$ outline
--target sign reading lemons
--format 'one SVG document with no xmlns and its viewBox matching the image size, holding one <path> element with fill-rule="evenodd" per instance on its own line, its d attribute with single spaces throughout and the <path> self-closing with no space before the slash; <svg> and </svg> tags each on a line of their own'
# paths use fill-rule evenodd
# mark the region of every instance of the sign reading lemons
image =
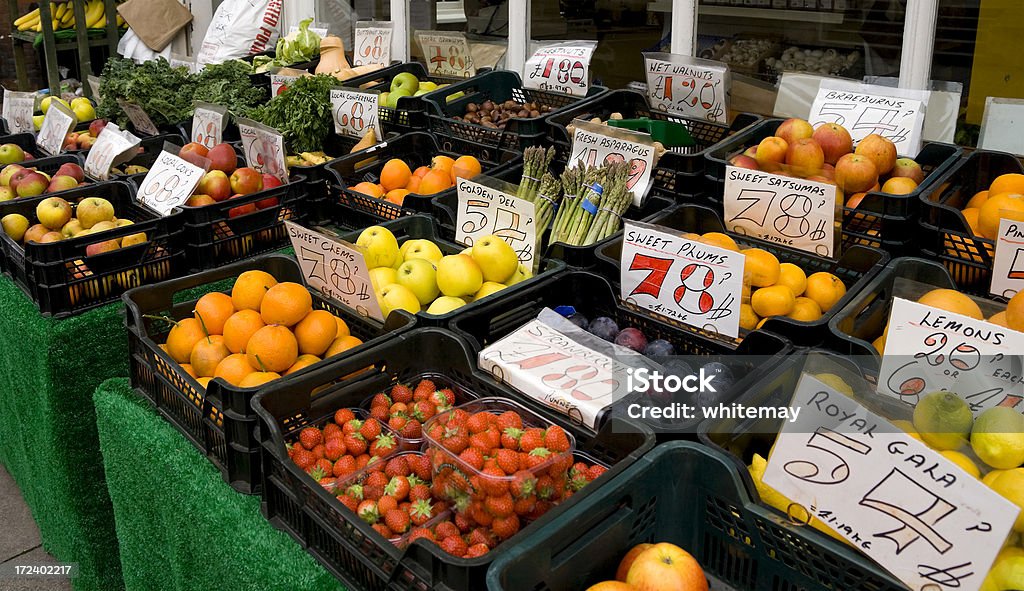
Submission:
<svg viewBox="0 0 1024 591">
<path fill-rule="evenodd" d="M 802 409 L 795 421 L 785 421 L 763 475 L 763 483 L 802 506 L 807 516 L 819 520 L 915 591 L 978 591 L 1021 511 L 1021 509 L 947 458 L 857 403 L 854 399 L 809 374 L 803 374 L 797 386 L 791 406 Z"/>
</svg>

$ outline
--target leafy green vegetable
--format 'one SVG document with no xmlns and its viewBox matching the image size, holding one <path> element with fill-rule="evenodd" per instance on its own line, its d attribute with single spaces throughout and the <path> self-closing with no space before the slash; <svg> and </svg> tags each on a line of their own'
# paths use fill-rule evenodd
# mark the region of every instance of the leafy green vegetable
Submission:
<svg viewBox="0 0 1024 591">
<path fill-rule="evenodd" d="M 333 133 L 333 122 L 330 95 L 331 88 L 338 86 L 338 80 L 331 75 L 301 76 L 289 84 L 286 90 L 252 113 L 252 118 L 281 132 L 291 153 L 321 151 L 323 147 L 323 138 Z"/>
<path fill-rule="evenodd" d="M 275 57 L 263 56 L 254 56 L 253 61 L 253 72 L 258 73 L 267 72 L 273 67 L 284 67 L 302 62 L 308 61 L 320 53 L 320 36 L 308 29 L 314 20 L 310 18 L 302 21 L 297 30 L 279 39 L 275 51 Z"/>
<path fill-rule="evenodd" d="M 230 60 L 220 64 L 208 64 L 196 77 L 194 99 L 224 106 L 236 117 L 248 117 L 253 109 L 267 101 L 268 95 L 266 88 L 254 86 L 249 77 L 249 64 L 239 60 Z"/>
</svg>

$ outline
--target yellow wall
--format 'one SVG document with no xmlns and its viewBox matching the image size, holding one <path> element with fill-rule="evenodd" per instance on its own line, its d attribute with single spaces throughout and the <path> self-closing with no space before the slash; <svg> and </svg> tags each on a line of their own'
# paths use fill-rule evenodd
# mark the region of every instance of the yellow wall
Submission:
<svg viewBox="0 0 1024 591">
<path fill-rule="evenodd" d="M 984 110 L 985 101 L 987 96 L 1018 98 L 1024 98 L 1024 53 L 1019 49 L 1024 35 L 1024 2 L 1020 0 L 981 0 L 978 30 L 971 80 L 968 107 L 968 122 L 980 125 Z"/>
</svg>

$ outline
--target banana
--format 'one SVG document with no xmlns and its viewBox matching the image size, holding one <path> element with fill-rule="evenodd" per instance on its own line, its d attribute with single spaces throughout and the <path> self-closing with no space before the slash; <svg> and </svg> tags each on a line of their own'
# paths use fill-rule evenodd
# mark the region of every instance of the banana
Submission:
<svg viewBox="0 0 1024 591">
<path fill-rule="evenodd" d="M 26 21 L 17 28 L 22 31 L 36 30 L 36 29 L 40 24 L 39 14 L 36 14 L 33 19 Z"/>
<path fill-rule="evenodd" d="M 69 12 L 69 3 L 59 3 L 61 4 L 50 5 L 56 9 L 52 11 L 55 19 L 59 20 L 63 20 L 64 15 Z"/>
<path fill-rule="evenodd" d="M 37 8 L 20 17 L 14 21 L 14 25 L 20 27 L 23 25 L 30 24 L 34 19 L 38 21 L 39 15 L 39 9 Z"/>
<path fill-rule="evenodd" d="M 75 22 L 75 18 L 73 10 L 66 10 L 61 20 L 61 26 L 65 28 L 73 28 Z"/>
<path fill-rule="evenodd" d="M 116 19 L 116 24 L 118 27 L 122 27 L 126 24 L 125 23 L 124 19 L 119 15 L 121 14 L 117 14 Z"/>
<path fill-rule="evenodd" d="M 86 5 L 86 23 L 88 28 L 95 28 L 100 21 L 100 20 L 105 18 L 104 5 L 102 1 L 96 1 Z"/>
</svg>

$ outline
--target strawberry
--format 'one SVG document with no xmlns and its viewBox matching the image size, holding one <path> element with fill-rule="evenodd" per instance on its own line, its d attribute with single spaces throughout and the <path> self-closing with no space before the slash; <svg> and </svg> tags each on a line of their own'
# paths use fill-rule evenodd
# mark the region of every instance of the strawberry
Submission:
<svg viewBox="0 0 1024 591">
<path fill-rule="evenodd" d="M 370 411 L 370 417 L 379 421 L 383 423 L 389 421 L 390 415 L 388 406 L 373 406 Z"/>
<path fill-rule="evenodd" d="M 392 428 L 395 431 L 400 433 L 407 424 L 409 422 L 409 418 L 404 415 L 398 415 L 391 416 L 387 421 L 388 426 Z"/>
<path fill-rule="evenodd" d="M 404 403 L 398 402 L 394 402 L 389 409 L 389 414 L 393 416 L 396 415 L 408 415 L 409 409 L 408 405 Z"/>
<path fill-rule="evenodd" d="M 492 514 L 488 512 L 482 504 L 473 504 L 470 508 L 468 513 L 475 523 L 486 527 L 490 526 L 495 518 Z"/>
<path fill-rule="evenodd" d="M 337 461 L 341 456 L 345 454 L 346 449 L 342 439 L 337 437 L 329 438 L 324 445 L 324 457 L 333 462 Z"/>
<path fill-rule="evenodd" d="M 346 422 L 342 425 L 343 433 L 347 435 L 350 434 L 354 434 L 358 433 L 362 426 L 363 422 L 362 420 L 353 418 L 353 419 Z"/>
<path fill-rule="evenodd" d="M 553 498 L 556 491 L 553 479 L 547 475 L 543 475 L 536 479 L 535 489 L 538 499 L 543 500 L 549 500 Z"/>
<path fill-rule="evenodd" d="M 333 473 L 333 463 L 328 460 L 324 458 L 321 458 L 316 460 L 314 464 L 314 468 L 318 468 L 325 476 Z"/>
<path fill-rule="evenodd" d="M 441 445 L 446 449 L 458 455 L 469 446 L 469 439 L 465 433 L 464 429 L 456 427 L 447 427 L 441 439 Z"/>
<path fill-rule="evenodd" d="M 537 478 L 532 473 L 527 470 L 519 470 L 513 474 L 513 478 L 510 487 L 510 491 L 516 498 L 526 498 L 531 497 L 534 493 L 537 482 Z"/>
<path fill-rule="evenodd" d="M 500 518 L 495 518 L 491 526 L 492 530 L 500 539 L 505 540 L 511 537 L 520 530 L 520 522 L 518 516 L 514 514 Z"/>
<path fill-rule="evenodd" d="M 500 444 L 503 448 L 511 450 L 518 450 L 520 447 L 520 440 L 523 433 L 521 429 L 514 427 L 507 427 L 501 431 L 500 440 Z"/>
<path fill-rule="evenodd" d="M 338 497 L 339 501 L 347 508 L 352 511 L 356 513 L 360 501 L 356 498 L 347 494 L 343 494 Z"/>
<path fill-rule="evenodd" d="M 468 465 L 476 470 L 483 470 L 484 459 L 483 454 L 479 448 L 470 447 L 459 453 L 459 458 Z"/>
<path fill-rule="evenodd" d="M 351 409 L 343 408 L 336 411 L 334 417 L 334 422 L 339 425 L 343 425 L 348 422 L 355 419 L 355 414 Z"/>
<path fill-rule="evenodd" d="M 417 420 L 421 422 L 424 422 L 436 415 L 437 410 L 435 405 L 426 401 L 417 401 L 412 407 L 410 411 L 410 415 Z"/>
<path fill-rule="evenodd" d="M 435 384 L 430 380 L 424 379 L 417 384 L 413 393 L 413 400 L 424 400 L 431 396 L 436 390 Z"/>
<path fill-rule="evenodd" d="M 570 442 L 567 434 L 563 428 L 557 425 L 552 425 L 545 430 L 544 435 L 544 447 L 554 453 L 563 453 L 569 451 L 570 447 Z"/>
<path fill-rule="evenodd" d="M 429 400 L 436 405 L 440 409 L 445 409 L 452 406 L 455 402 L 455 397 L 454 392 L 450 389 L 447 388 L 435 391 L 430 397 Z"/>
<path fill-rule="evenodd" d="M 378 512 L 376 502 L 371 500 L 363 500 L 358 506 L 356 512 L 359 517 L 364 521 L 372 525 L 372 524 L 376 523 L 380 516 Z"/>
<path fill-rule="evenodd" d="M 553 503 L 545 500 L 537 501 L 537 502 L 533 512 L 528 516 L 528 520 L 535 520 L 542 516 L 553 507 Z"/>
<path fill-rule="evenodd" d="M 365 500 L 364 487 L 359 484 L 352 484 L 345 489 L 344 494 L 350 496 L 355 499 L 359 501 Z"/>
<path fill-rule="evenodd" d="M 513 506 L 513 510 L 515 514 L 524 517 L 531 514 L 533 512 L 536 505 L 536 499 L 532 496 L 516 499 Z"/>
<path fill-rule="evenodd" d="M 410 544 L 418 539 L 424 539 L 432 541 L 434 540 L 434 535 L 429 529 L 422 527 L 416 527 L 411 530 L 408 540 Z"/>
<path fill-rule="evenodd" d="M 519 440 L 519 447 L 520 451 L 528 453 L 535 449 L 544 445 L 544 430 L 539 428 L 527 428 L 522 434 Z"/>
<path fill-rule="evenodd" d="M 595 464 L 588 469 L 588 475 L 587 473 L 588 480 L 592 481 L 596 479 L 606 472 L 608 470 L 603 466 Z"/>
<path fill-rule="evenodd" d="M 384 474 L 390 478 L 397 476 L 407 476 L 411 473 L 409 461 L 410 456 L 402 455 L 389 459 L 386 463 L 384 469 Z"/>
<path fill-rule="evenodd" d="M 381 523 L 376 523 L 371 527 L 379 534 L 386 539 L 391 539 L 395 537 L 393 533 L 385 524 Z"/>
<path fill-rule="evenodd" d="M 489 455 L 492 447 L 490 438 L 483 432 L 471 434 L 468 441 L 470 448 L 475 448 Z"/>
<path fill-rule="evenodd" d="M 397 384 L 392 389 L 390 395 L 391 399 L 395 402 L 408 403 L 413 400 L 413 392 L 407 385 Z"/>
<path fill-rule="evenodd" d="M 495 517 L 504 517 L 513 514 L 514 510 L 514 502 L 511 494 L 507 493 L 499 496 L 490 496 L 485 499 L 485 509 Z"/>
<path fill-rule="evenodd" d="M 569 480 L 568 487 L 570 491 L 578 491 L 589 482 L 588 477 L 586 464 L 582 463 L 578 463 L 570 469 L 568 476 Z"/>
<path fill-rule="evenodd" d="M 381 424 L 376 419 L 371 418 L 364 420 L 363 424 L 359 430 L 360 435 L 367 441 L 371 441 L 378 437 L 381 433 Z"/>
<path fill-rule="evenodd" d="M 364 482 L 363 481 L 364 486 L 378 486 L 382 488 L 386 486 L 390 480 L 384 473 L 378 472 L 373 472 L 368 474 Z"/>
<path fill-rule="evenodd" d="M 458 530 L 463 533 L 467 533 L 474 528 L 474 524 L 469 520 L 467 516 L 462 513 L 457 513 L 454 520 L 454 523 Z"/>
<path fill-rule="evenodd" d="M 322 432 L 317 427 L 307 427 L 302 429 L 299 435 L 299 439 L 302 446 L 308 450 L 312 450 L 315 447 L 323 442 Z"/>
<path fill-rule="evenodd" d="M 363 494 L 365 499 L 376 501 L 383 496 L 383 486 L 374 484 L 363 484 Z"/>
<path fill-rule="evenodd" d="M 449 413 L 445 422 L 447 426 L 458 426 L 465 427 L 469 417 L 469 413 L 462 409 L 455 408 Z"/>
<path fill-rule="evenodd" d="M 389 434 L 379 435 L 371 445 L 369 449 L 370 454 L 374 456 L 381 456 L 388 455 L 396 449 L 397 445 L 395 437 Z"/>
<path fill-rule="evenodd" d="M 413 503 L 409 512 L 409 517 L 413 525 L 421 525 L 430 520 L 433 516 L 433 510 L 429 500 L 418 500 Z"/>
<path fill-rule="evenodd" d="M 473 434 L 480 433 L 484 431 L 491 425 L 494 415 L 485 411 L 481 411 L 473 414 L 467 420 L 466 425 L 472 435 Z"/>
<path fill-rule="evenodd" d="M 377 499 L 377 508 L 380 515 L 385 515 L 391 511 L 399 508 L 399 502 L 395 497 L 386 494 Z"/>
<path fill-rule="evenodd" d="M 357 469 L 361 469 L 365 468 L 368 464 L 371 457 L 364 452 L 356 457 L 356 461 Z"/>
<path fill-rule="evenodd" d="M 444 521 L 436 525 L 434 532 L 436 539 L 444 539 L 450 537 L 458 537 L 460 534 L 460 528 L 454 523 L 450 521 Z"/>
<path fill-rule="evenodd" d="M 295 451 L 292 457 L 293 462 L 301 469 L 305 471 L 311 469 L 314 464 L 317 460 L 310 451 L 301 446 L 296 446 Z"/>
<path fill-rule="evenodd" d="M 497 449 L 495 452 L 495 460 L 498 467 L 507 474 L 513 474 L 519 470 L 519 458 L 517 453 L 509 449 Z"/>
<path fill-rule="evenodd" d="M 363 454 L 367 449 L 367 444 L 365 439 L 357 433 L 348 433 L 342 439 L 348 453 L 357 456 Z"/>
<path fill-rule="evenodd" d="M 471 545 L 483 544 L 488 547 L 493 547 L 497 542 L 495 536 L 488 529 L 481 527 L 479 527 L 470 532 L 467 542 Z"/>
<path fill-rule="evenodd" d="M 399 434 L 406 439 L 418 439 L 422 437 L 422 425 L 420 421 L 416 419 L 409 419 L 406 423 L 399 431 Z"/>
<path fill-rule="evenodd" d="M 343 434 L 340 426 L 332 422 L 325 425 L 322 431 L 323 439 L 324 437 L 325 442 L 330 439 L 335 437 L 339 437 Z"/>
<path fill-rule="evenodd" d="M 399 501 L 405 500 L 408 496 L 411 488 L 407 478 L 403 476 L 394 476 L 385 487 L 385 494 L 393 496 Z"/>
<path fill-rule="evenodd" d="M 430 460 L 426 455 L 412 455 L 406 456 L 409 468 L 417 477 L 425 481 L 430 481 L 432 477 L 432 468 Z"/>
<path fill-rule="evenodd" d="M 392 400 L 386 393 L 380 392 L 375 395 L 372 399 L 370 405 L 371 409 L 378 406 L 383 406 L 388 407 L 392 404 Z"/>
<path fill-rule="evenodd" d="M 442 550 L 451 555 L 458 557 L 463 557 L 468 550 L 468 547 L 461 537 L 457 536 L 451 536 L 442 540 L 440 546 Z"/>
<path fill-rule="evenodd" d="M 417 484 L 411 487 L 408 496 L 409 499 L 414 502 L 420 500 L 429 500 L 431 497 L 430 487 L 425 484 Z"/>
<path fill-rule="evenodd" d="M 482 471 L 481 486 L 486 493 L 490 495 L 501 495 L 509 491 L 506 479 L 506 474 L 496 467 L 484 468 Z"/>
<path fill-rule="evenodd" d="M 325 457 L 325 447 L 323 444 L 319 444 L 314 447 L 310 450 L 318 460 Z"/>
<path fill-rule="evenodd" d="M 342 477 L 347 476 L 353 473 L 357 470 L 356 461 L 354 457 L 350 455 L 345 455 L 338 459 L 334 464 L 332 470 L 332 474 L 336 477 Z"/>
<path fill-rule="evenodd" d="M 495 421 L 500 431 L 504 431 L 511 428 L 522 430 L 523 426 L 521 417 L 516 411 L 506 411 L 497 416 L 496 421 Z"/>
<path fill-rule="evenodd" d="M 487 545 L 482 543 L 480 544 L 475 544 L 469 547 L 463 558 L 474 558 L 485 555 L 490 549 Z"/>
<path fill-rule="evenodd" d="M 527 464 L 527 469 L 533 469 L 547 462 L 551 457 L 551 452 L 547 449 L 543 447 L 537 447 L 525 455 L 525 457 Z"/>
</svg>

